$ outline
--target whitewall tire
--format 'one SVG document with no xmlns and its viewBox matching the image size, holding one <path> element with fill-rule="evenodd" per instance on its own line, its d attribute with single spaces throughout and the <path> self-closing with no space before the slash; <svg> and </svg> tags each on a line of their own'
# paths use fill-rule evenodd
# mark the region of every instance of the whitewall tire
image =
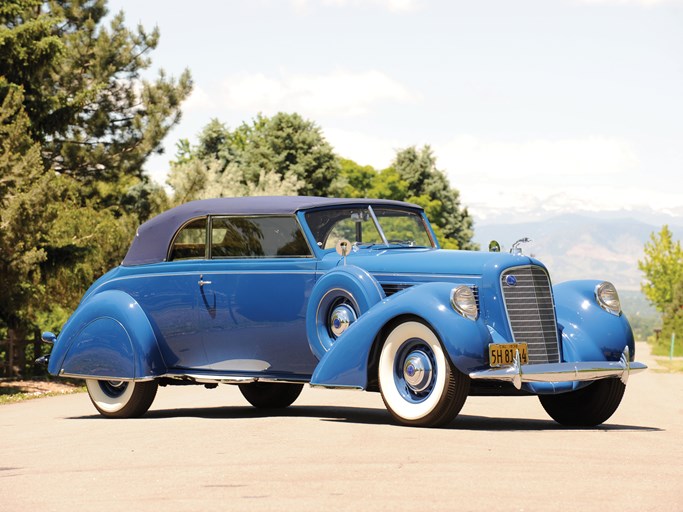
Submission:
<svg viewBox="0 0 683 512">
<path fill-rule="evenodd" d="M 453 366 L 445 353 L 437 336 L 430 327 L 420 321 L 410 320 L 399 324 L 393 328 L 385 339 L 380 356 L 378 371 L 379 385 L 383 400 L 389 412 L 400 423 L 407 425 L 431 427 L 444 425 L 453 420 L 463 406 L 469 390 L 469 379 Z"/>
<path fill-rule="evenodd" d="M 105 417 L 118 418 L 125 418 L 141 416 L 149 409 L 155 397 L 158 386 L 157 381 L 121 381 L 86 379 L 86 386 L 91 400 L 96 409 Z"/>
</svg>

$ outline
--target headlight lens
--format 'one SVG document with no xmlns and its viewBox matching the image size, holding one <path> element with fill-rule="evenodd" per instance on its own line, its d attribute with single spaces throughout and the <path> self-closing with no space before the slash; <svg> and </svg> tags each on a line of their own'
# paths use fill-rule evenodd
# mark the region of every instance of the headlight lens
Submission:
<svg viewBox="0 0 683 512">
<path fill-rule="evenodd" d="M 479 313 L 474 292 L 469 286 L 462 285 L 453 289 L 451 293 L 451 304 L 455 311 L 464 317 L 473 320 L 477 319 Z"/>
<path fill-rule="evenodd" d="M 619 317 L 622 311 L 619 296 L 613 284 L 609 282 L 603 282 L 596 287 L 595 293 L 598 304 L 606 311 Z"/>
</svg>

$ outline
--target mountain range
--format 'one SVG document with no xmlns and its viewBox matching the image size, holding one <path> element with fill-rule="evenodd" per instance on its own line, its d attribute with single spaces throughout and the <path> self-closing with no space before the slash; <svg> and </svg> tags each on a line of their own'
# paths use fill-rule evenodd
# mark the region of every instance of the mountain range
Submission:
<svg viewBox="0 0 683 512">
<path fill-rule="evenodd" d="M 652 233 L 659 233 L 663 227 L 634 218 L 606 218 L 599 215 L 562 214 L 545 220 L 515 223 L 496 223 L 480 225 L 476 223 L 474 241 L 480 244 L 482 250 L 487 250 L 490 240 L 497 240 L 504 250 L 509 250 L 513 243 L 520 238 L 529 237 L 532 241 L 521 245 L 525 254 L 532 255 L 542 261 L 549 269 L 552 281 L 556 283 L 573 279 L 603 279 L 613 282 L 618 290 L 638 291 L 643 277 L 637 263 L 644 258 L 644 247 Z M 683 224 L 669 226 L 676 240 L 683 239 Z"/>
</svg>

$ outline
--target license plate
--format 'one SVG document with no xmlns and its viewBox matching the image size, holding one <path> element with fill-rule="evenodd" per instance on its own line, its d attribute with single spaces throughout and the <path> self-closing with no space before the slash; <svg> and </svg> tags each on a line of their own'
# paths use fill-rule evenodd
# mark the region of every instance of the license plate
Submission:
<svg viewBox="0 0 683 512">
<path fill-rule="evenodd" d="M 513 364 L 516 351 L 519 351 L 521 364 L 527 364 L 528 360 L 527 343 L 491 343 L 489 346 L 489 363 L 491 367 L 509 366 Z"/>
</svg>

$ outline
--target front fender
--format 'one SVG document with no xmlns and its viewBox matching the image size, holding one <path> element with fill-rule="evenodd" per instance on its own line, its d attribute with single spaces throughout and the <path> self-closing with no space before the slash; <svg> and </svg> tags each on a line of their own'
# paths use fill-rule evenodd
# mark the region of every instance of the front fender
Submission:
<svg viewBox="0 0 683 512">
<path fill-rule="evenodd" d="M 379 302 L 352 324 L 344 334 L 338 338 L 316 367 L 311 380 L 312 385 L 331 387 L 348 387 L 366 389 L 368 384 L 368 368 L 372 347 L 375 342 L 381 343 L 380 335 L 384 327 L 397 317 L 408 316 L 421 318 L 434 329 L 454 365 L 463 373 L 467 373 L 471 370 L 484 364 L 488 345 L 491 340 L 490 333 L 482 320 L 473 321 L 464 318 L 454 311 L 450 305 L 450 292 L 455 286 L 451 283 L 426 283 L 409 288 Z"/>
<path fill-rule="evenodd" d="M 579 280 L 561 283 L 553 287 L 558 322 L 562 333 L 563 359 L 568 362 L 591 361 L 618 361 L 627 345 L 629 349 L 632 361 L 635 355 L 635 346 L 631 327 L 625 315 L 616 316 L 602 309 L 595 298 L 595 289 L 603 281 L 589 280 Z"/>
<path fill-rule="evenodd" d="M 77 309 L 65 325 L 54 346 L 49 361 L 48 372 L 54 375 L 144 380 L 152 378 L 165 372 L 165 368 L 152 327 L 144 311 L 133 297 L 120 290 L 108 290 L 88 297 Z"/>
</svg>

